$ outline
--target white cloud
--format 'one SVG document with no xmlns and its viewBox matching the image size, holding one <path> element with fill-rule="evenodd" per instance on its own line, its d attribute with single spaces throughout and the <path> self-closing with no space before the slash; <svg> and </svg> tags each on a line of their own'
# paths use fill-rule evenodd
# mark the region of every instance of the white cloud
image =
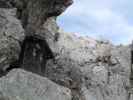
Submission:
<svg viewBox="0 0 133 100">
<path fill-rule="evenodd" d="M 125 44 L 130 43 L 133 38 L 133 25 L 128 23 L 129 19 L 126 17 L 125 12 L 120 12 L 122 8 L 123 7 L 127 6 L 130 1 L 131 4 L 130 0 L 92 0 L 75 0 L 75 4 L 68 9 L 59 19 L 58 21 L 61 26 L 68 31 L 73 32 L 77 32 L 81 34 L 82 35 L 86 35 L 94 37 L 99 37 L 100 35 L 110 40 L 114 43 L 117 44 L 121 43 Z M 130 16 L 129 13 L 128 16 Z M 68 24 L 65 24 L 66 23 Z"/>
</svg>

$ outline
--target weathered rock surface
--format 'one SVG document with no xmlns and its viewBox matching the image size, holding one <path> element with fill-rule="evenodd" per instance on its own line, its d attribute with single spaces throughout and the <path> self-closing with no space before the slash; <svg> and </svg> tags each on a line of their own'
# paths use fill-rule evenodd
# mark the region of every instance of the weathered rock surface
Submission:
<svg viewBox="0 0 133 100">
<path fill-rule="evenodd" d="M 60 31 L 58 26 L 56 22 L 56 17 L 66 10 L 67 7 L 72 4 L 72 0 L 12 0 L 0 0 L 0 73 L 1 75 L 17 66 L 31 72 L 27 72 L 20 69 L 11 71 L 8 75 L 1 78 L 0 81 L 0 100 L 52 100 L 133 100 L 132 90 L 133 82 L 130 81 L 131 76 L 130 61 L 130 46 L 115 46 L 108 41 L 103 41 L 97 40 L 87 37 L 78 37 L 71 33 L 67 33 Z M 42 76 L 35 75 L 35 73 L 40 75 Z M 40 77 L 44 76 L 48 78 Z M 11 64 L 15 61 L 15 63 Z M 49 81 L 52 80 L 53 82 Z"/>
<path fill-rule="evenodd" d="M 8 75 L 1 78 L 0 81 L 0 100 L 71 100 L 71 91 L 68 89 L 63 87 L 56 84 L 44 77 L 41 77 L 32 73 L 24 71 L 24 70 L 17 69 L 13 69 Z"/>
<path fill-rule="evenodd" d="M 59 32 L 59 40 L 58 38 L 59 53 L 56 57 L 54 62 L 50 61 L 47 65 L 46 74 L 47 77 L 52 80 L 59 84 L 67 87 L 71 89 L 73 94 L 73 100 L 132 100 L 129 95 L 130 95 L 129 91 L 130 91 L 130 61 L 130 47 L 128 46 L 115 46 L 109 43 L 110 42 L 98 41 L 90 38 L 84 37 L 78 37 L 74 35 L 69 33 Z"/>
<path fill-rule="evenodd" d="M 25 0 L 3 0 L 6 2 L 8 1 L 10 5 L 13 5 L 11 6 L 17 8 L 18 14 L 18 18 L 21 20 L 24 27 L 26 31 L 26 35 L 30 35 L 39 34 L 41 30 L 42 26 L 49 17 L 51 17 L 55 16 L 55 17 L 59 15 L 66 10 L 68 6 L 69 6 L 74 2 L 71 0 L 54 0 L 48 1 L 50 0 L 27 0 L 29 1 Z"/>
<path fill-rule="evenodd" d="M 18 59 L 21 48 L 19 42 L 22 42 L 24 38 L 24 30 L 21 25 L 20 21 L 15 17 L 16 15 L 16 9 L 8 9 L 0 8 L 0 70 L 5 72 L 6 68 L 8 68 L 11 63 Z"/>
<path fill-rule="evenodd" d="M 54 58 L 55 50 L 56 52 L 55 48 L 56 46 L 54 42 L 55 42 L 55 35 L 57 30 L 57 26 L 55 22 L 56 17 L 66 10 L 68 6 L 69 6 L 73 3 L 72 0 L 51 0 L 53 1 L 45 0 L 10 0 L 8 1 L 11 6 L 17 8 L 17 18 L 21 20 L 23 27 L 25 31 L 25 35 L 26 37 L 21 46 L 22 49 L 21 50 L 20 56 L 18 61 L 19 65 L 20 66 L 24 68 L 24 69 L 38 74 L 43 75 L 45 69 L 45 65 L 47 61 L 47 60 L 52 59 Z"/>
</svg>

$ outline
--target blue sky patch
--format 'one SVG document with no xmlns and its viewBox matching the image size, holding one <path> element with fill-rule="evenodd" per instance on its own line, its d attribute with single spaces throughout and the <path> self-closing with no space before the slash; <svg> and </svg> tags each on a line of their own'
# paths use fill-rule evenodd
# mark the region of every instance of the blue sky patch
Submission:
<svg viewBox="0 0 133 100">
<path fill-rule="evenodd" d="M 74 0 L 74 4 L 70 7 L 59 17 L 58 17 L 57 21 L 59 25 L 64 31 L 69 32 L 79 33 L 79 35 L 88 36 L 96 38 L 102 37 L 107 39 L 111 41 L 115 44 L 126 44 L 131 43 L 131 42 L 133 39 L 133 11 L 132 13 L 133 5 L 133 0 Z"/>
</svg>

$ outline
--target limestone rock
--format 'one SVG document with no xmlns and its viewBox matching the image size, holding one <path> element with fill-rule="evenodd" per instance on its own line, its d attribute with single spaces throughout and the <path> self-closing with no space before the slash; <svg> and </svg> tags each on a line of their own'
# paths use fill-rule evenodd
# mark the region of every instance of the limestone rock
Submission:
<svg viewBox="0 0 133 100">
<path fill-rule="evenodd" d="M 76 100 L 76 98 L 86 100 L 90 99 L 99 100 L 125 100 L 129 98 L 129 91 L 130 85 L 129 81 L 130 75 L 130 50 L 129 46 L 120 46 L 122 47 L 115 46 L 108 42 L 100 42 L 96 40 L 90 38 L 82 37 L 78 37 L 73 34 L 60 31 L 59 33 L 59 37 L 57 43 L 59 47 L 59 55 L 56 56 L 55 61 L 49 63 L 48 62 L 46 71 L 47 75 L 46 76 L 57 83 L 72 89 L 73 99 Z M 79 84 L 73 86 L 75 88 L 71 88 L 72 84 L 76 84 L 77 83 Z M 74 71 L 71 70 L 74 69 Z M 71 76 L 76 76 L 74 77 Z M 74 91 L 76 90 L 77 92 Z"/>
<path fill-rule="evenodd" d="M 59 31 L 59 38 L 57 43 L 59 47 L 59 52 L 60 54 L 64 54 L 68 55 L 71 59 L 79 63 L 83 63 L 85 62 L 87 63 L 95 61 L 96 57 L 93 52 L 93 50 L 96 50 L 93 48 L 96 48 L 96 44 L 97 44 L 96 40 L 90 38 L 86 38 L 78 37 L 75 35 L 71 33 L 66 33 L 62 31 Z"/>
<path fill-rule="evenodd" d="M 94 66 L 93 70 L 92 68 L 93 74 L 93 75 L 92 81 L 94 81 L 98 84 L 99 84 L 103 85 L 107 83 L 108 73 L 107 68 L 106 70 L 105 66 L 99 65 L 98 66 Z"/>
<path fill-rule="evenodd" d="M 16 12 L 16 9 L 8 9 L 0 8 L 0 70 L 4 71 L 9 67 L 10 63 L 11 63 L 18 59 L 20 51 L 21 50 L 20 45 L 19 43 L 23 41 L 24 37 L 24 30 L 21 25 L 20 21 L 18 19 L 17 20 L 15 16 Z"/>
<path fill-rule="evenodd" d="M 8 1 L 12 6 L 13 8 L 17 8 L 17 12 L 18 12 L 17 14 L 18 18 L 22 21 L 23 27 L 24 27 L 26 31 L 26 35 L 33 35 L 37 33 L 40 33 L 40 31 L 42 27 L 42 26 L 45 22 L 47 19 L 47 18 L 55 16 L 55 17 L 59 15 L 64 12 L 67 8 L 69 6 L 74 2 L 71 0 L 51 0 L 53 1 L 45 0 L 27 0 L 29 1 L 25 0 L 8 0 Z M 3 0 L 6 2 L 7 2 L 7 1 Z"/>
<path fill-rule="evenodd" d="M 24 71 L 25 70 L 18 69 L 14 69 L 6 76 L 1 78 L 0 81 L 0 98 L 3 98 L 0 100 L 71 100 L 71 91 L 68 89 L 63 87 L 56 84 L 44 77 L 41 77 L 32 73 Z"/>
<path fill-rule="evenodd" d="M 60 30 L 56 22 L 56 17 L 66 10 L 67 7 L 72 4 L 72 0 L 1 0 L 0 3 L 0 73 L 2 73 L 8 68 L 11 63 L 17 59 L 19 54 L 23 53 L 25 54 L 19 57 L 24 62 L 23 68 L 28 70 L 37 74 L 42 73 L 39 75 L 45 75 L 46 78 L 41 77 L 36 75 L 32 73 L 21 70 L 15 70 L 11 71 L 8 75 L 0 79 L 0 100 L 39 100 L 45 100 L 43 99 L 52 100 L 132 100 L 133 96 L 130 96 L 131 89 L 130 76 L 130 46 L 115 46 L 108 41 L 100 40 L 96 40 L 89 37 L 79 37 L 72 33 L 67 33 Z M 20 52 L 20 46 L 19 41 L 27 44 L 25 48 L 21 47 L 21 53 Z M 33 38 L 26 40 L 29 35 Z M 26 37 L 23 42 L 24 34 L 24 30 Z M 52 56 L 49 58 L 50 54 Z M 53 82 L 49 81 L 52 80 Z"/>
</svg>

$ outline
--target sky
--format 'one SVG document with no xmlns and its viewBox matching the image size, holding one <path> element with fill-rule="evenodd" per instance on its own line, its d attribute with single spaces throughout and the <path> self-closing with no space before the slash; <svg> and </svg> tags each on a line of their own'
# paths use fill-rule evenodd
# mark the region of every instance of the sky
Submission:
<svg viewBox="0 0 133 100">
<path fill-rule="evenodd" d="M 74 0 L 74 4 L 69 7 L 63 14 L 58 17 L 57 21 L 59 26 L 66 32 L 70 32 L 78 34 L 80 36 L 87 36 L 100 39 L 100 38 L 109 40 L 114 44 L 130 44 L 133 39 L 133 0 Z"/>
</svg>

